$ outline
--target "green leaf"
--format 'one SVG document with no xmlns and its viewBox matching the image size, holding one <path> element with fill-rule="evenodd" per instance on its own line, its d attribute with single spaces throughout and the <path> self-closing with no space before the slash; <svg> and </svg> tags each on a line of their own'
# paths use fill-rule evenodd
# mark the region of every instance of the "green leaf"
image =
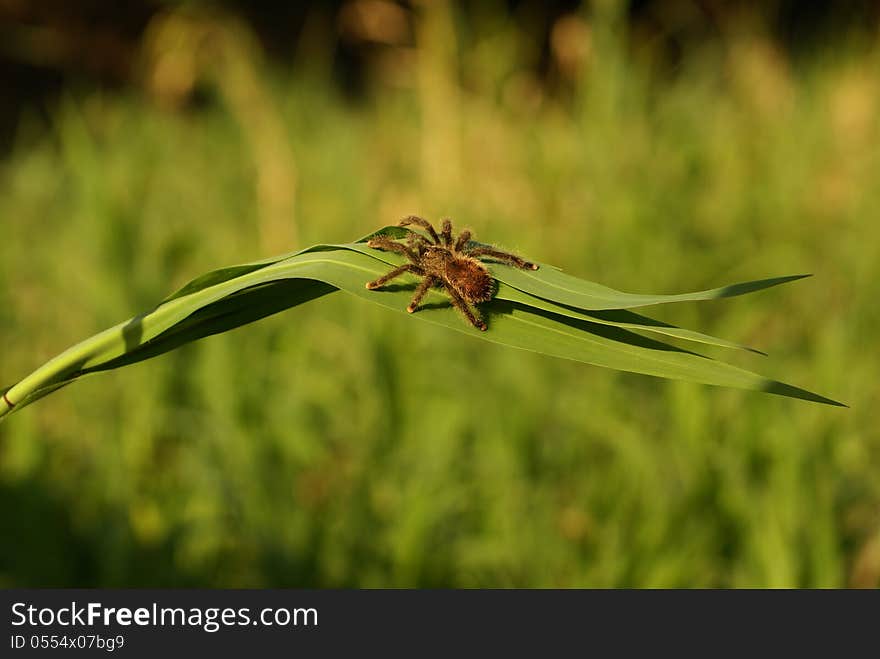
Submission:
<svg viewBox="0 0 880 659">
<path fill-rule="evenodd" d="M 500 283 L 496 297 L 553 313 L 600 324 L 619 327 L 636 331 L 655 333 L 686 340 L 723 347 L 749 351 L 766 356 L 763 352 L 737 343 L 698 332 L 681 328 L 626 310 L 609 310 L 585 311 L 551 302 L 528 294 L 504 283 Z"/>
<path fill-rule="evenodd" d="M 785 276 L 739 283 L 708 290 L 690 293 L 666 295 L 635 294 L 622 292 L 593 282 L 568 275 L 558 268 L 539 263 L 540 270 L 530 271 L 507 267 L 492 268 L 493 276 L 512 287 L 541 298 L 582 310 L 601 310 L 624 309 L 677 302 L 702 301 L 743 295 L 811 276 L 807 274 Z M 357 250 L 363 253 L 378 251 L 366 247 L 365 243 L 372 235 L 383 234 L 400 237 L 399 231 L 390 232 L 401 227 L 386 227 L 353 244 L 333 246 Z"/>
<path fill-rule="evenodd" d="M 203 289 L 243 275 L 291 258 L 303 253 L 321 251 L 331 251 L 346 247 L 347 245 L 320 244 L 304 249 L 240 265 L 224 267 L 204 274 L 191 281 L 163 301 L 165 302 L 197 292 Z M 379 230 L 365 236 L 355 243 L 364 243 L 376 235 L 386 235 L 393 238 L 404 238 L 409 233 L 408 229 L 397 226 L 386 226 Z M 365 250 L 367 249 L 365 245 L 359 245 Z"/>
<path fill-rule="evenodd" d="M 222 269 L 199 278 L 148 313 L 133 318 L 72 347 L 5 391 L 6 399 L 16 402 L 16 410 L 81 376 L 146 359 L 205 336 L 226 331 L 339 289 L 352 295 L 404 314 L 416 282 L 406 277 L 378 291 L 368 291 L 363 284 L 388 271 L 388 254 L 361 246 L 322 246 L 264 262 Z M 721 340 L 682 330 L 627 312 L 593 316 L 555 301 L 545 300 L 506 284 L 514 269 L 495 264 L 492 269 L 500 279 L 498 297 L 480 307 L 491 329 L 480 333 L 465 323 L 443 294 L 432 290 L 415 318 L 463 332 L 473 338 L 601 366 L 662 377 L 750 389 L 834 405 L 842 405 L 826 397 L 743 370 L 638 334 L 630 329 L 667 332 L 674 336 L 716 343 Z M 12 411 L 4 401 L 0 406 L 0 417 Z M 551 274 L 555 272 L 551 267 L 537 271 Z"/>
<path fill-rule="evenodd" d="M 157 356 L 190 342 L 216 334 L 228 331 L 334 292 L 338 289 L 322 282 L 308 279 L 283 279 L 243 289 L 199 309 L 177 324 L 116 358 L 83 370 L 87 373 L 109 370 Z"/>
<path fill-rule="evenodd" d="M 638 331 L 644 331 L 712 345 L 749 351 L 767 356 L 763 352 L 746 346 L 691 330 L 684 329 L 623 309 L 602 309 L 591 311 L 554 302 L 528 293 L 509 284 L 509 280 L 518 272 L 524 272 L 499 264 L 488 263 L 491 274 L 499 283 L 495 298 L 516 302 L 562 315 L 597 323 L 621 327 Z M 315 246 L 312 250 L 349 249 L 380 260 L 393 266 L 402 264 L 407 260 L 399 254 L 369 248 L 362 242 L 352 244 Z M 559 271 L 554 268 L 545 266 L 532 274 L 546 276 L 545 271 Z"/>
</svg>

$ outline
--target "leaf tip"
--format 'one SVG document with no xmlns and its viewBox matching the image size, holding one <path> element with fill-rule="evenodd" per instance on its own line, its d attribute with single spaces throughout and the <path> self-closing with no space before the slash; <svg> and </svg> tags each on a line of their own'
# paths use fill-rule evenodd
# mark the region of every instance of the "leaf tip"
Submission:
<svg viewBox="0 0 880 659">
<path fill-rule="evenodd" d="M 850 409 L 848 405 L 813 392 L 798 387 L 774 380 L 768 380 L 762 388 L 763 392 L 792 398 L 796 398 L 813 402 Z"/>
</svg>

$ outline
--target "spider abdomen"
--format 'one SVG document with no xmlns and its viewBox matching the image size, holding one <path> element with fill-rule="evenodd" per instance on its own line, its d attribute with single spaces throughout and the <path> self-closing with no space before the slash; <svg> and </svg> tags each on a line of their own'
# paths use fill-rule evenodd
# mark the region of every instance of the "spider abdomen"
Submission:
<svg viewBox="0 0 880 659">
<path fill-rule="evenodd" d="M 477 303 L 489 301 L 494 295 L 494 280 L 489 273 L 485 265 L 475 259 L 460 256 L 447 261 L 445 269 L 445 277 L 459 292 L 468 302 Z"/>
</svg>

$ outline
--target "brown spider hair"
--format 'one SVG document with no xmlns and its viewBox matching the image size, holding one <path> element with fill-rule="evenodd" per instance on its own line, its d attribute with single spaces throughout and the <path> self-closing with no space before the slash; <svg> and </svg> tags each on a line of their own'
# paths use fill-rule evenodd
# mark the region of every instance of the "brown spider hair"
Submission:
<svg viewBox="0 0 880 659">
<path fill-rule="evenodd" d="M 431 223 L 417 216 L 408 216 L 399 222 L 399 226 L 415 225 L 425 230 L 429 237 L 410 231 L 405 245 L 386 236 L 375 236 L 368 241 L 368 246 L 380 250 L 397 252 L 407 257 L 411 262 L 395 268 L 383 276 L 366 284 L 367 289 L 376 289 L 395 278 L 407 272 L 423 277 L 407 309 L 411 314 L 418 309 L 419 304 L 430 288 L 437 286 L 444 288 L 450 296 L 452 304 L 475 328 L 485 331 L 487 327 L 474 305 L 491 300 L 496 290 L 496 283 L 479 257 L 487 257 L 508 265 L 523 269 L 537 270 L 539 266 L 515 255 L 487 246 L 471 242 L 471 231 L 464 230 L 454 239 L 451 220 L 444 218 L 439 235 Z"/>
</svg>

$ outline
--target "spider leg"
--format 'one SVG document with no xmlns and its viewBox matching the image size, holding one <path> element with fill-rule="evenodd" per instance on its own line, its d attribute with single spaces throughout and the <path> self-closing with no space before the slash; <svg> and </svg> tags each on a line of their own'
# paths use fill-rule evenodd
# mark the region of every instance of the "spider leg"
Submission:
<svg viewBox="0 0 880 659">
<path fill-rule="evenodd" d="M 446 247 L 450 247 L 452 244 L 452 225 L 450 219 L 447 218 L 443 220 L 442 227 L 441 235 L 443 242 Z"/>
<path fill-rule="evenodd" d="M 538 265 L 527 261 L 518 256 L 492 248 L 486 247 L 478 247 L 470 250 L 465 250 L 466 254 L 473 257 L 484 256 L 488 256 L 506 264 L 522 269 L 538 270 Z"/>
<path fill-rule="evenodd" d="M 461 251 L 467 244 L 471 238 L 471 232 L 468 230 L 463 230 L 459 235 L 454 247 L 453 250 L 457 252 Z"/>
<path fill-rule="evenodd" d="M 487 327 L 484 321 L 479 316 L 474 314 L 467 303 L 458 292 L 454 290 L 451 286 L 444 281 L 443 284 L 450 295 L 452 304 L 461 312 L 474 327 L 482 331 L 486 331 Z"/>
<path fill-rule="evenodd" d="M 366 289 L 375 289 L 380 287 L 389 281 L 397 277 L 406 272 L 411 272 L 417 275 L 423 276 L 426 273 L 419 267 L 412 264 L 405 264 L 392 270 L 385 275 L 373 281 L 366 283 Z"/>
<path fill-rule="evenodd" d="M 367 243 L 368 247 L 385 251 L 390 251 L 400 253 L 406 256 L 415 263 L 418 263 L 418 258 L 416 253 L 409 247 L 403 245 L 392 240 L 386 236 L 377 236 L 370 239 Z"/>
<path fill-rule="evenodd" d="M 410 231 L 407 238 L 407 246 L 416 252 L 420 255 L 424 253 L 426 247 L 432 246 L 431 244 L 424 236 Z"/>
<path fill-rule="evenodd" d="M 399 226 L 406 226 L 414 224 L 423 228 L 426 230 L 433 240 L 435 244 L 440 244 L 440 240 L 433 226 L 426 220 L 417 216 L 412 215 L 403 219 L 399 222 Z"/>
<path fill-rule="evenodd" d="M 407 309 L 410 314 L 416 311 L 420 302 L 431 287 L 436 283 L 437 279 L 436 277 L 430 275 L 424 278 L 416 290 L 414 295 Z"/>
</svg>

